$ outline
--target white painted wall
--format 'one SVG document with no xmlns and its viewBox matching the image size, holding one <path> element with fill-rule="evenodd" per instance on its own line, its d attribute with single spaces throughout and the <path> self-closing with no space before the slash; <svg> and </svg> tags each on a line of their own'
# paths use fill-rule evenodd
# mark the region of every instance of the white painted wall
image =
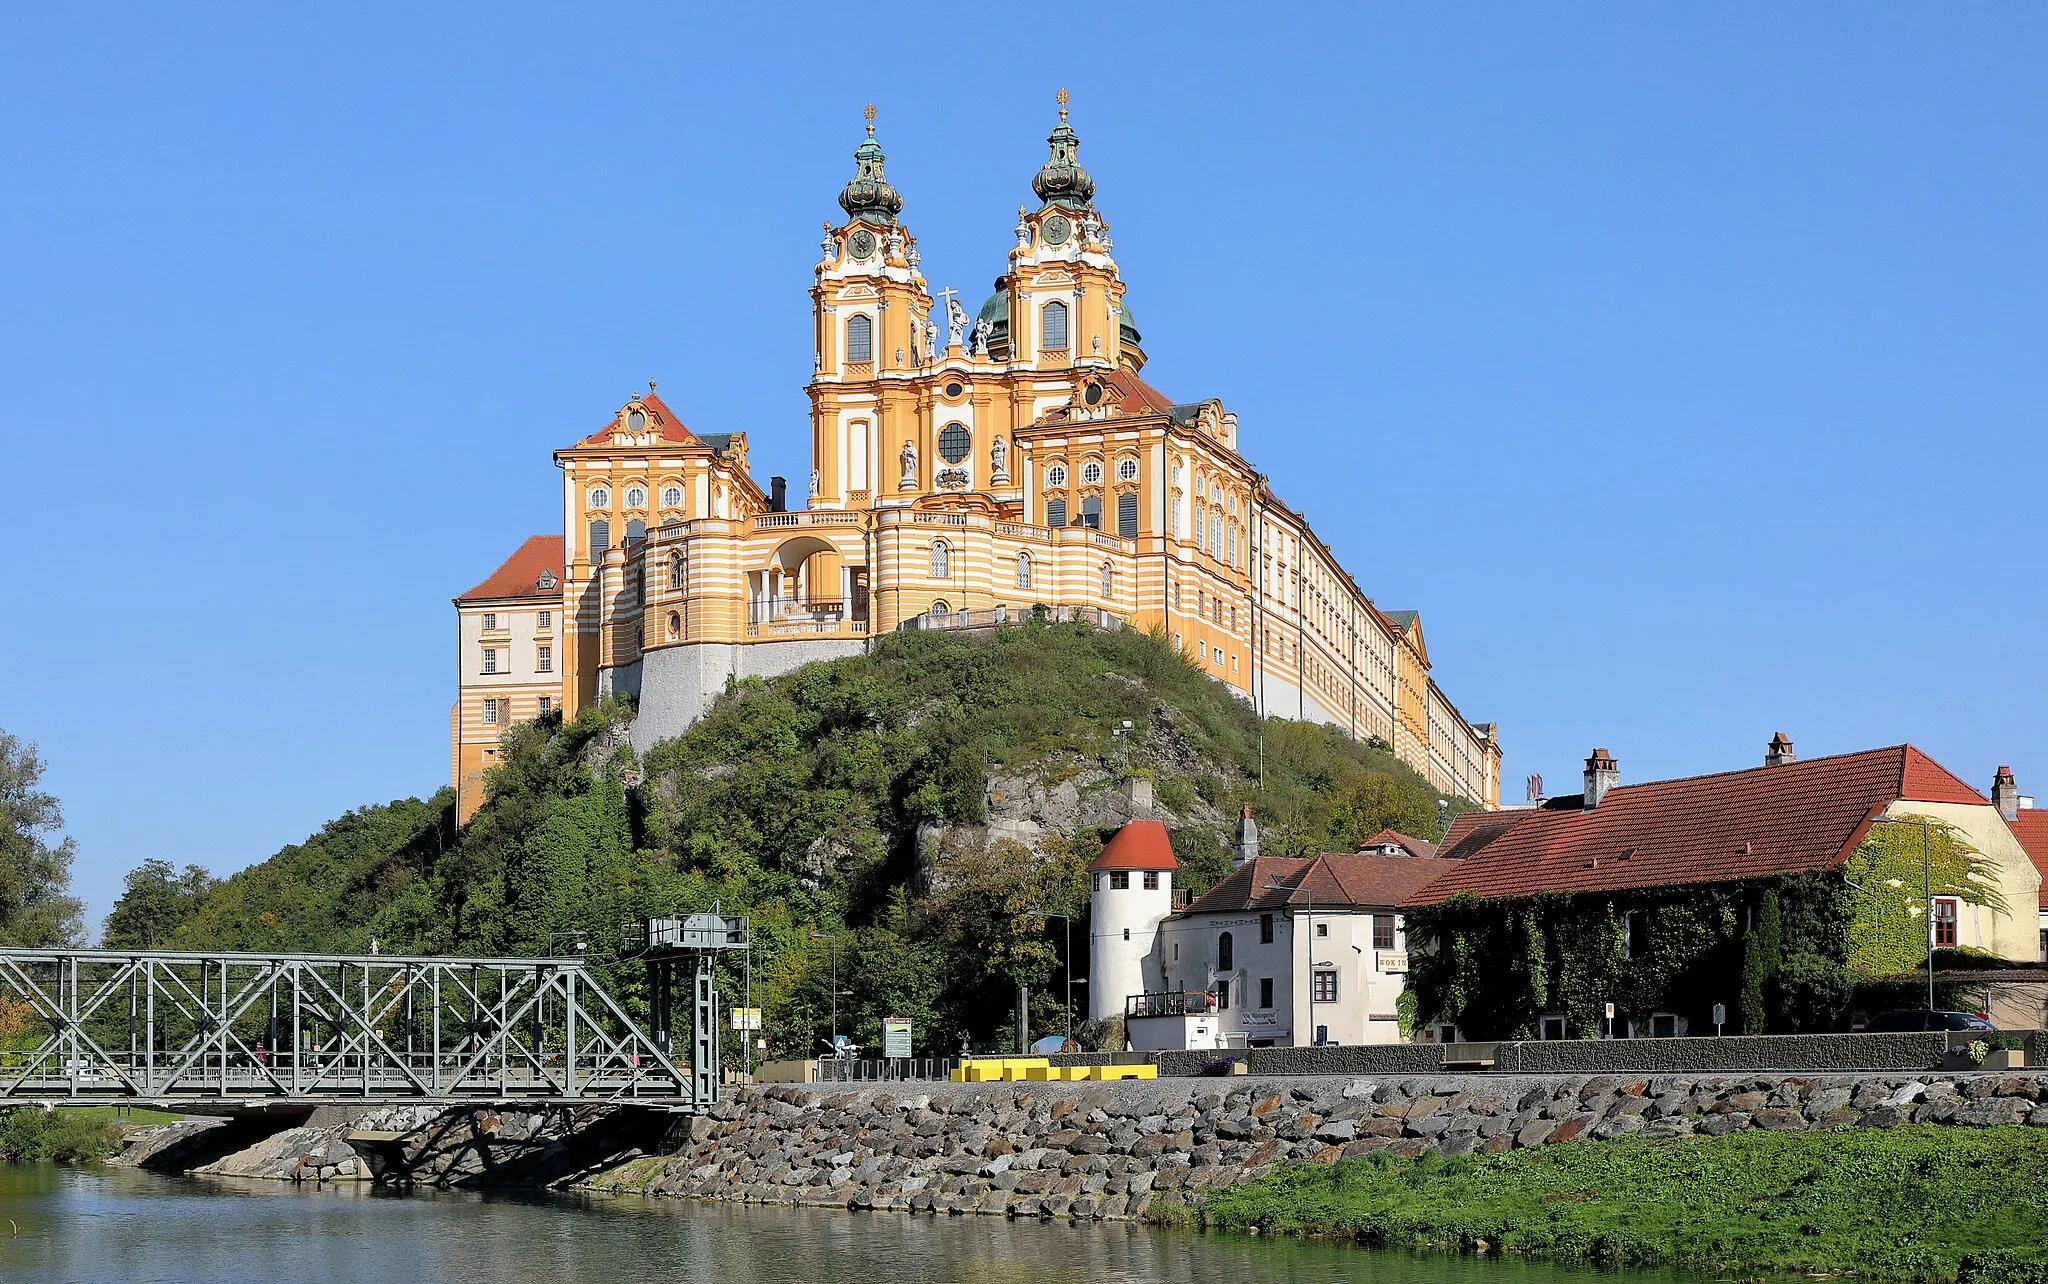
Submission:
<svg viewBox="0 0 2048 1284">
<path fill-rule="evenodd" d="M 1129 888 L 1111 888 L 1111 870 L 1096 870 L 1091 876 L 1091 940 L 1088 1012 L 1091 1019 L 1099 1020 L 1123 1015 L 1127 997 L 1164 988 L 1160 972 L 1144 966 L 1152 955 L 1160 923 L 1172 912 L 1172 870 L 1159 870 L 1158 889 L 1144 888 L 1144 870 L 1128 870 Z"/>
</svg>

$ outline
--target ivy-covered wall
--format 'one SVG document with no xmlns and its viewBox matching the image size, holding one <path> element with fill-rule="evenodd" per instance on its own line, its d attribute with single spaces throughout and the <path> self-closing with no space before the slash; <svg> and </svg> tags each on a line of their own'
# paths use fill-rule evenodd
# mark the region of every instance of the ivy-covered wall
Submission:
<svg viewBox="0 0 2048 1284">
<path fill-rule="evenodd" d="M 1727 1006 L 1727 1033 L 1779 1033 L 1837 1029 L 1851 989 L 1846 966 L 1854 898 L 1840 872 L 1826 872 L 1719 883 L 1489 900 L 1466 895 L 1409 914 L 1410 939 L 1430 942 L 1412 956 L 1410 978 L 1419 1012 L 1437 1019 L 1454 1019 L 1467 1039 L 1535 1039 L 1542 1015 L 1563 1013 L 1572 1037 L 1598 1036 L 1606 1002 L 1616 1004 L 1618 1033 L 1628 1019 L 1667 1011 L 1685 1018 L 1692 1034 L 1712 1033 L 1711 1008 L 1717 1002 Z"/>
</svg>

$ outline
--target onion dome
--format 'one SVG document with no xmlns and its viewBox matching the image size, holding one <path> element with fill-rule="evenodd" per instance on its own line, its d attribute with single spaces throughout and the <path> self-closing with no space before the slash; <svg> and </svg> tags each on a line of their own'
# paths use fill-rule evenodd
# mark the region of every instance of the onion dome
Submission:
<svg viewBox="0 0 2048 1284">
<path fill-rule="evenodd" d="M 993 348 L 1000 344 L 1007 344 L 1009 336 L 1009 302 L 1008 293 L 1002 281 L 998 280 L 995 292 L 983 304 L 977 316 L 977 321 L 986 320 L 990 322 L 989 346 Z"/>
<path fill-rule="evenodd" d="M 1037 173 L 1032 182 L 1033 191 L 1047 204 L 1078 210 L 1088 206 L 1095 192 L 1095 181 L 1076 161 L 1078 138 L 1067 122 L 1068 91 L 1062 87 L 1057 96 L 1060 120 L 1048 139 L 1051 153 L 1048 161 Z"/>
<path fill-rule="evenodd" d="M 1142 337 L 1128 302 L 1121 302 L 1118 320 L 1120 343 L 1127 345 L 1138 345 L 1142 343 Z"/>
<path fill-rule="evenodd" d="M 874 138 L 875 107 L 870 103 L 865 109 L 867 136 L 855 152 L 856 174 L 842 189 L 837 201 L 850 218 L 863 219 L 880 224 L 893 224 L 903 205 L 901 195 L 884 177 L 884 154 Z"/>
</svg>

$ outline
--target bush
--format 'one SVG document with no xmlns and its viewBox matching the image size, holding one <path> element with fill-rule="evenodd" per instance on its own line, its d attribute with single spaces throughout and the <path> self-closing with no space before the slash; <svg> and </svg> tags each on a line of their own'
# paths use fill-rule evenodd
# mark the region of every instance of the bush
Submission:
<svg viewBox="0 0 2048 1284">
<path fill-rule="evenodd" d="M 0 1162 L 15 1163 L 53 1162 L 66 1163 L 92 1163 L 102 1159 L 117 1146 L 125 1129 L 100 1111 L 68 1110 L 45 1110 L 38 1107 L 21 1107 L 0 1115 Z"/>
</svg>

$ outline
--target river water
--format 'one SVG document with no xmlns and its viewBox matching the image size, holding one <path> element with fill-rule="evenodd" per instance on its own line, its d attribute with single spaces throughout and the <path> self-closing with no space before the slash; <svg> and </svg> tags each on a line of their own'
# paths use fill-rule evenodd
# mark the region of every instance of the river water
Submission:
<svg viewBox="0 0 2048 1284">
<path fill-rule="evenodd" d="M 0 1165 L 0 1279 L 145 1284 L 449 1280 L 478 1284 L 636 1284 L 640 1281 L 896 1284 L 941 1280 L 975 1284 L 1159 1284 L 1356 1281 L 1377 1284 L 1583 1284 L 1596 1278 L 1640 1284 L 1675 1284 L 1681 1277 L 1654 1272 L 1608 1273 L 1519 1262 L 1377 1252 L 1341 1245 L 1173 1231 L 1117 1223 L 1081 1225 L 717 1204 L 663 1199 L 294 1188 L 287 1183 L 170 1177 L 128 1169 L 82 1170 Z"/>
</svg>

